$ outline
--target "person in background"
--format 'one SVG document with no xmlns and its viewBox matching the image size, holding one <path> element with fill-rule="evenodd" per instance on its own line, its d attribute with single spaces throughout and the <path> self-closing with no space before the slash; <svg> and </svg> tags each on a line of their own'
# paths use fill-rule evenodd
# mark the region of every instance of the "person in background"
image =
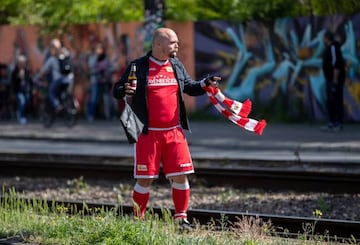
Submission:
<svg viewBox="0 0 360 245">
<path fill-rule="evenodd" d="M 49 73 L 51 74 L 51 81 L 49 81 L 48 93 L 48 97 L 52 106 L 57 114 L 59 112 L 64 108 L 59 98 L 60 94 L 64 84 L 69 85 L 73 84 L 74 75 L 71 69 L 67 72 L 63 72 L 60 62 L 66 58 L 70 59 L 70 55 L 68 50 L 62 46 L 58 39 L 52 39 L 50 46 L 50 51 L 51 55 L 46 61 L 35 78 L 36 81 L 43 76 Z"/>
<path fill-rule="evenodd" d="M 11 107 L 12 106 L 10 92 L 11 85 L 10 78 L 10 74 L 9 69 L 10 71 L 8 64 L 2 63 L 0 63 L 0 119 L 10 119 L 11 117 L 12 112 Z"/>
<path fill-rule="evenodd" d="M 345 79 L 345 64 L 344 59 L 342 55 L 341 48 L 339 42 L 335 41 L 334 36 L 329 30 L 324 33 L 323 40 L 325 45 L 325 49 L 323 53 L 322 66 L 323 71 L 326 81 L 327 109 L 328 117 L 328 121 L 326 125 L 320 129 L 324 130 L 337 132 L 343 129 L 344 112 L 343 97 L 343 90 Z"/>
<path fill-rule="evenodd" d="M 113 96 L 119 100 L 123 100 L 125 96 L 132 96 L 132 101 L 131 107 L 144 125 L 142 133 L 134 146 L 135 150 L 134 177 L 137 181 L 133 189 L 134 216 L 143 220 L 150 193 L 150 186 L 154 179 L 158 178 L 160 165 L 162 163 L 164 174 L 170 180 L 172 191 L 172 196 L 175 208 L 174 221 L 187 230 L 191 225 L 187 219 L 187 212 L 190 195 L 190 188 L 187 175 L 194 173 L 194 169 L 187 142 L 183 130 L 190 130 L 184 102 L 184 93 L 193 96 L 199 96 L 204 94 L 203 86 L 217 86 L 217 81 L 221 77 L 212 77 L 198 81 L 192 80 L 182 64 L 177 57 L 179 42 L 177 35 L 171 28 L 160 28 L 155 31 L 152 42 L 152 50 L 145 56 L 130 62 L 136 64 L 137 88 L 131 87 L 128 81 L 130 70 L 129 66 L 113 88 Z"/>
<path fill-rule="evenodd" d="M 51 40 L 50 43 L 49 47 L 47 48 L 44 54 L 43 65 L 43 67 L 48 60 L 48 59 L 56 54 L 55 50 L 58 49 L 60 49 L 62 45 L 61 44 L 60 40 L 56 38 L 55 38 Z M 52 78 L 52 73 L 51 71 L 46 74 L 46 82 L 48 83 L 48 87 L 49 86 L 53 79 Z"/>
<path fill-rule="evenodd" d="M 27 67 L 27 58 L 23 55 L 19 55 L 16 60 L 15 67 L 12 72 L 11 75 L 12 90 L 16 98 L 17 111 L 16 112 L 18 120 L 20 124 L 26 124 L 27 122 L 26 112 L 28 108 L 31 104 L 32 98 L 33 82 L 30 71 Z"/>
<path fill-rule="evenodd" d="M 105 119 L 111 119 L 114 110 L 112 101 L 111 92 L 111 80 L 112 68 L 110 60 L 107 55 L 104 45 L 101 43 L 97 43 L 95 46 L 95 53 L 91 54 L 88 60 L 89 74 L 90 86 L 87 116 L 88 121 L 91 122 L 94 120 L 96 112 L 98 106 L 102 101 L 103 107 L 103 111 Z"/>
<path fill-rule="evenodd" d="M 95 68 L 97 61 L 97 55 L 95 51 L 96 47 L 96 44 L 93 48 L 92 46 L 91 52 L 87 59 L 88 74 L 88 78 L 90 83 L 90 86 L 88 92 L 87 110 L 86 113 L 87 120 L 90 122 L 93 122 L 95 117 L 96 106 L 97 102 L 97 90 L 98 90 L 96 78 L 96 72 Z"/>
</svg>

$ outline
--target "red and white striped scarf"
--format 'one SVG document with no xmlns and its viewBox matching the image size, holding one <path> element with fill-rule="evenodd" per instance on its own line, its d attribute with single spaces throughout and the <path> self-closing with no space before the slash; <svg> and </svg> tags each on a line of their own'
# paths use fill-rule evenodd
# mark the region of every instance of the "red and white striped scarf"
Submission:
<svg viewBox="0 0 360 245">
<path fill-rule="evenodd" d="M 229 98 L 224 95 L 219 88 L 210 86 L 203 86 L 204 90 L 206 91 L 209 98 L 211 102 L 220 113 L 229 120 L 235 124 L 249 131 L 252 131 L 259 135 L 263 134 L 263 131 L 266 126 L 266 120 L 261 120 L 259 121 L 254 119 L 248 118 L 252 106 L 252 102 L 248 99 L 243 102 L 236 101 Z M 223 107 L 222 104 L 226 106 L 226 108 Z"/>
</svg>

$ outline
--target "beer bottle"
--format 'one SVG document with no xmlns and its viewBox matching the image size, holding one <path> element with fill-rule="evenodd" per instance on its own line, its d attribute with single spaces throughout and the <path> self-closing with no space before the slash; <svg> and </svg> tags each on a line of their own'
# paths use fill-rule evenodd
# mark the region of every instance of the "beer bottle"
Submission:
<svg viewBox="0 0 360 245">
<path fill-rule="evenodd" d="M 136 90 L 137 83 L 136 68 L 136 64 L 134 63 L 131 64 L 131 68 L 128 78 L 128 82 L 129 82 L 131 87 L 135 90 Z"/>
</svg>

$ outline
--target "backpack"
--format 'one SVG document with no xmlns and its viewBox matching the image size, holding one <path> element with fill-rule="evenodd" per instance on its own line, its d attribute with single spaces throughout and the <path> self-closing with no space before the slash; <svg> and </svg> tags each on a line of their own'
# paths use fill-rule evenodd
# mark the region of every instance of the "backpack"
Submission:
<svg viewBox="0 0 360 245">
<path fill-rule="evenodd" d="M 59 63 L 60 71 L 61 74 L 66 75 L 70 74 L 72 71 L 72 64 L 70 56 L 60 55 L 58 58 Z"/>
</svg>

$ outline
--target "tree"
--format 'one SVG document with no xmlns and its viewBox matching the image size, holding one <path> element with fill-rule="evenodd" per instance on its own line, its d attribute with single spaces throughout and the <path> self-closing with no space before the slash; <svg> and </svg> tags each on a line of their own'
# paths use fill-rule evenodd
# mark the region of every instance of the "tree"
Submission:
<svg viewBox="0 0 360 245">
<path fill-rule="evenodd" d="M 307 2 L 312 5 L 314 15 L 328 15 L 341 14 L 350 15 L 356 13 L 360 11 L 360 1 L 356 0 L 308 0 Z"/>
<path fill-rule="evenodd" d="M 5 2 L 0 5 L 0 17 L 1 23 L 22 25 L 26 24 L 35 25 L 39 25 L 43 27 L 42 29 L 48 31 L 61 30 L 72 24 L 80 24 L 98 22 L 102 23 L 124 21 L 138 21 L 143 19 L 144 12 L 143 1 L 139 0 L 127 1 L 129 0 L 119 0 L 115 1 L 111 0 L 64 0 L 60 1 L 56 0 L 38 0 L 34 1 L 30 0 L 2 0 Z"/>
<path fill-rule="evenodd" d="M 279 17 L 292 16 L 297 16 L 306 14 L 306 6 L 299 0 L 219 0 L 185 0 L 181 1 L 177 0 L 166 0 L 166 19 L 185 21 L 183 20 L 191 20 L 195 21 L 200 20 L 216 20 L 245 21 L 253 19 L 266 21 L 275 19 Z M 188 9 L 185 12 L 184 9 Z"/>
<path fill-rule="evenodd" d="M 169 20 L 180 21 L 218 20 L 241 21 L 253 20 L 266 21 L 273 20 L 280 17 L 291 17 L 315 15 L 346 14 L 353 14 L 360 11 L 360 1 L 356 0 L 165 0 L 165 19 Z M 99 22 L 140 21 L 144 20 L 144 0 L 72 0 L 2 0 L 0 6 L 0 24 L 20 24 L 41 25 L 43 30 L 50 31 L 65 29 L 67 25 Z"/>
<path fill-rule="evenodd" d="M 180 0 L 182 1 L 176 0 L 165 0 L 165 18 L 166 20 L 187 21 L 196 21 L 197 19 L 196 8 L 197 10 L 197 0 Z"/>
</svg>

